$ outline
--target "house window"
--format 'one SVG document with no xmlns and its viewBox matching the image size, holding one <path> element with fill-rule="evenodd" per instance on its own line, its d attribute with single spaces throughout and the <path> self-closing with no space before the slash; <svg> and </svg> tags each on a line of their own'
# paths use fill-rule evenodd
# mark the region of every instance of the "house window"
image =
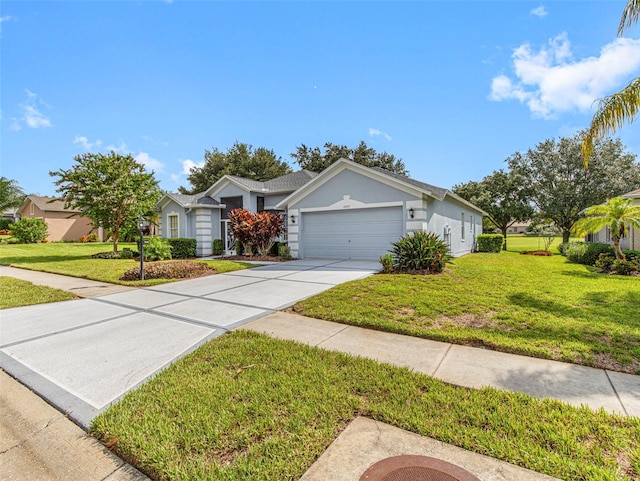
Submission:
<svg viewBox="0 0 640 481">
<path fill-rule="evenodd" d="M 172 214 L 168 215 L 169 238 L 179 238 L 179 223 L 178 214 Z"/>
<path fill-rule="evenodd" d="M 472 215 L 470 215 L 470 228 L 469 230 L 470 234 L 473 234 L 474 226 L 474 216 Z"/>
<path fill-rule="evenodd" d="M 465 214 L 463 213 L 461 213 L 461 239 L 464 240 L 465 238 Z"/>
<path fill-rule="evenodd" d="M 606 228 L 605 226 L 605 231 L 606 241 L 607 243 L 611 242 L 611 231 L 609 226 L 607 226 Z"/>
<path fill-rule="evenodd" d="M 228 216 L 231 211 L 237 208 L 243 209 L 243 196 L 237 196 L 235 197 L 224 197 L 220 199 L 220 203 L 226 206 L 222 213 L 222 219 L 228 219 Z"/>
<path fill-rule="evenodd" d="M 263 212 L 264 210 L 265 201 L 264 197 L 257 197 L 257 212 Z"/>
<path fill-rule="evenodd" d="M 35 214 L 34 206 L 33 202 L 31 202 L 30 207 L 30 215 L 34 216 L 33 215 Z"/>
</svg>

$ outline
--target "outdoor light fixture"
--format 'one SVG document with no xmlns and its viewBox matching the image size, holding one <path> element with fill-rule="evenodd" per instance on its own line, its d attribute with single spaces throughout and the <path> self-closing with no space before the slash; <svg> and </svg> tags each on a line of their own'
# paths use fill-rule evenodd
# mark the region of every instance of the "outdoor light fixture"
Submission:
<svg viewBox="0 0 640 481">
<path fill-rule="evenodd" d="M 139 276 L 140 280 L 144 280 L 144 232 L 148 226 L 148 222 L 142 216 L 138 216 L 137 226 L 139 234 L 139 242 L 140 264 L 140 272 Z"/>
<path fill-rule="evenodd" d="M 290 217 L 290 220 L 292 224 L 295 224 L 295 215 L 292 214 Z"/>
<path fill-rule="evenodd" d="M 410 208 L 409 211 L 409 215 L 411 219 L 413 219 L 415 214 L 415 212 L 413 208 Z"/>
</svg>

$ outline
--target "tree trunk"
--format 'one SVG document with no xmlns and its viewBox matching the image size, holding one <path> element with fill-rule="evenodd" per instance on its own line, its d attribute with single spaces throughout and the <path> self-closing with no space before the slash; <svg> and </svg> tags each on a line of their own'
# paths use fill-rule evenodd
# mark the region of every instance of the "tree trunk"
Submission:
<svg viewBox="0 0 640 481">
<path fill-rule="evenodd" d="M 620 238 L 613 237 L 614 247 L 614 252 L 617 259 L 622 260 L 626 260 L 626 257 L 622 251 L 620 247 Z"/>
<path fill-rule="evenodd" d="M 507 251 L 507 231 L 508 227 L 504 226 L 506 227 L 501 228 L 502 234 L 504 238 L 503 247 L 502 251 L 503 250 Z"/>
<path fill-rule="evenodd" d="M 119 231 L 118 229 L 114 229 L 112 232 L 113 252 L 118 252 L 118 245 L 119 235 Z"/>
<path fill-rule="evenodd" d="M 570 229 L 563 229 L 562 232 L 562 238 L 563 238 L 562 242 L 565 243 L 569 242 L 570 236 Z"/>
</svg>

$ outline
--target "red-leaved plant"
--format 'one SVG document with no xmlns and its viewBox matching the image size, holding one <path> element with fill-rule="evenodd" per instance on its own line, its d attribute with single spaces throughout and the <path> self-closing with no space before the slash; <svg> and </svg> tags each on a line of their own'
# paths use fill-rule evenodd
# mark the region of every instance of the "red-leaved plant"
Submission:
<svg viewBox="0 0 640 481">
<path fill-rule="evenodd" d="M 247 253 L 252 253 L 254 246 L 261 256 L 267 256 L 275 242 L 275 238 L 283 233 L 283 225 L 282 218 L 278 214 L 267 212 L 252 213 L 244 209 L 233 209 L 229 215 L 230 227 L 233 234 L 237 241 L 242 243 Z"/>
</svg>

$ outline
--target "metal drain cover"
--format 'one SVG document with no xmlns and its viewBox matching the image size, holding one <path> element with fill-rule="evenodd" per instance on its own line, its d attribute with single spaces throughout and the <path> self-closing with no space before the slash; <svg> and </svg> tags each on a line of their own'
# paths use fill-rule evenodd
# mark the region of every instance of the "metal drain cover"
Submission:
<svg viewBox="0 0 640 481">
<path fill-rule="evenodd" d="M 384 459 L 375 463 L 366 470 L 360 478 L 360 481 L 480 481 L 478 478 L 460 467 L 442 460 L 425 456 L 411 455 L 402 455 Z"/>
</svg>

